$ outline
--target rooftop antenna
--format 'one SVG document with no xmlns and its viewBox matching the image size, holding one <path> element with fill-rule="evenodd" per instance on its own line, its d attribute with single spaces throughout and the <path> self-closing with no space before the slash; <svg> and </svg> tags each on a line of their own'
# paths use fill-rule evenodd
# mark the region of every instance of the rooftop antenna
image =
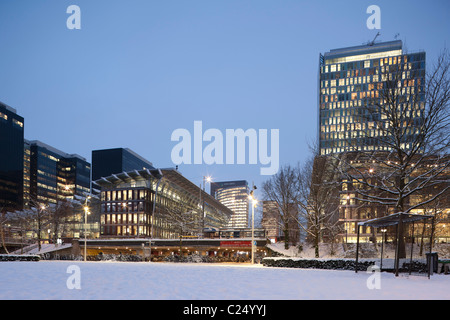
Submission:
<svg viewBox="0 0 450 320">
<path fill-rule="evenodd" d="M 395 40 L 397 40 L 397 39 L 400 35 L 400 33 L 396 33 L 394 37 Z"/>
<path fill-rule="evenodd" d="M 369 41 L 367 45 L 369 46 L 373 46 L 377 37 L 381 35 L 380 32 L 378 32 L 375 37 L 370 43 Z"/>
</svg>

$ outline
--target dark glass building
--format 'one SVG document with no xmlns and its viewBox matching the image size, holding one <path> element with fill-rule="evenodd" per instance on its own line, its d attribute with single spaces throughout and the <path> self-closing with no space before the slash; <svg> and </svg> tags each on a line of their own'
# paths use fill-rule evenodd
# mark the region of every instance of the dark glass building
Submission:
<svg viewBox="0 0 450 320">
<path fill-rule="evenodd" d="M 25 141 L 25 151 L 29 148 L 30 152 L 29 169 L 29 179 L 30 183 L 29 190 L 31 199 L 40 203 L 56 203 L 57 199 L 62 199 L 73 198 L 75 194 L 79 195 L 83 195 L 90 192 L 90 165 L 85 158 L 75 154 L 68 154 L 46 144 L 36 140 L 34 141 Z"/>
<path fill-rule="evenodd" d="M 16 114 L 16 110 L 3 103 L 0 102 L 0 211 L 6 210 L 21 209 L 23 205 L 23 174 L 24 152 L 24 118 Z"/>
<path fill-rule="evenodd" d="M 133 170 L 154 169 L 153 164 L 128 148 L 114 148 L 114 149 L 92 150 L 92 180 L 94 181 L 103 177 L 107 177 L 113 174 L 116 174 Z"/>
</svg>

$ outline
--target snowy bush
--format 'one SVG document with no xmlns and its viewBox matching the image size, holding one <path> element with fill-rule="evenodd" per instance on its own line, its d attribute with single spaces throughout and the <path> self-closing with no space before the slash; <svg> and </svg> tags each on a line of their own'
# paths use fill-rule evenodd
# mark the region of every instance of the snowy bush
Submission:
<svg viewBox="0 0 450 320">
<path fill-rule="evenodd" d="M 344 270 L 355 270 L 356 260 L 347 259 L 328 259 L 330 260 L 322 259 L 293 259 L 285 258 L 287 259 L 279 258 L 276 259 L 272 258 L 263 258 L 263 265 L 269 267 L 276 267 L 299 268 L 304 268 L 321 269 Z M 375 264 L 375 261 L 359 261 L 358 264 L 358 270 L 365 271 L 370 266 Z"/>
<path fill-rule="evenodd" d="M 40 259 L 41 258 L 37 255 L 16 255 L 4 254 L 0 254 L 0 261 L 39 261 Z"/>
<path fill-rule="evenodd" d="M 399 270 L 405 272 L 410 270 L 410 265 L 411 267 L 411 271 L 414 272 L 422 273 L 426 273 L 428 272 L 428 268 L 426 263 L 416 261 L 412 261 L 412 264 L 408 262 L 403 263 L 403 266 L 401 270 Z"/>
</svg>

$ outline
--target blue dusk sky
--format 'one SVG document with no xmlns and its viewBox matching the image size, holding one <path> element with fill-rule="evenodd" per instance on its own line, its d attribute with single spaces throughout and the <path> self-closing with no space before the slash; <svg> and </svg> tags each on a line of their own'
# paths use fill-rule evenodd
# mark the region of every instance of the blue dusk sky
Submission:
<svg viewBox="0 0 450 320">
<path fill-rule="evenodd" d="M 360 45 L 373 39 L 380 31 L 379 41 L 401 40 L 408 51 L 426 50 L 429 66 L 442 49 L 450 45 L 450 1 L 371 1 L 229 0 L 158 0 L 1 0 L 0 5 L 0 100 L 14 108 L 25 120 L 25 139 L 39 140 L 65 152 L 79 154 L 91 162 L 91 150 L 121 147 L 127 147 L 149 160 L 157 167 L 174 167 L 170 153 L 177 142 L 171 141 L 172 131 L 182 127 L 194 135 L 194 121 L 202 121 L 203 131 L 213 127 L 225 135 L 226 129 L 279 129 L 279 165 L 302 163 L 310 154 L 307 144 L 316 140 L 317 124 L 317 83 L 319 54 L 337 48 Z M 178 169 L 189 179 L 199 185 L 204 175 L 211 175 L 215 181 L 246 180 L 260 187 L 269 176 L 260 175 L 261 162 L 256 164 L 220 165 L 181 164 Z M 381 10 L 381 30 L 369 30 L 365 22 L 371 15 L 365 12 L 370 5 L 377 5 Z M 81 11 L 81 30 L 68 30 L 66 22 L 71 15 L 65 11 L 71 5 L 78 5 Z"/>
</svg>

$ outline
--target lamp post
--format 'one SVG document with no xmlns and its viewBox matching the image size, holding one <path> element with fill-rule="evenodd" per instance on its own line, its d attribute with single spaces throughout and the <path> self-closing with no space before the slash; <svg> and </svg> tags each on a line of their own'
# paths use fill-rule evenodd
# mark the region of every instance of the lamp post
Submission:
<svg viewBox="0 0 450 320">
<path fill-rule="evenodd" d="M 382 271 L 383 255 L 383 251 L 385 238 L 387 230 L 387 229 L 384 228 L 380 230 L 382 233 L 382 239 L 381 254 L 380 267 L 380 271 Z"/>
<path fill-rule="evenodd" d="M 253 187 L 251 191 L 249 196 L 249 200 L 252 200 L 252 222 L 251 241 L 251 263 L 254 264 L 254 255 L 255 251 L 254 236 L 254 208 L 256 205 L 257 201 L 254 196 L 254 190 L 258 189 L 253 184 Z"/>
<path fill-rule="evenodd" d="M 90 198 L 90 196 L 88 196 L 85 201 L 84 210 L 85 214 L 84 215 L 85 220 L 84 221 L 84 261 L 87 261 L 87 215 L 90 214 L 89 207 L 87 203 Z"/>
<path fill-rule="evenodd" d="M 202 206 L 202 227 L 201 234 L 203 234 L 205 226 L 205 209 L 204 211 L 205 200 L 201 192 L 200 195 Z M 206 182 L 211 182 L 211 176 L 203 176 L 203 193 L 205 192 L 205 188 Z"/>
</svg>

